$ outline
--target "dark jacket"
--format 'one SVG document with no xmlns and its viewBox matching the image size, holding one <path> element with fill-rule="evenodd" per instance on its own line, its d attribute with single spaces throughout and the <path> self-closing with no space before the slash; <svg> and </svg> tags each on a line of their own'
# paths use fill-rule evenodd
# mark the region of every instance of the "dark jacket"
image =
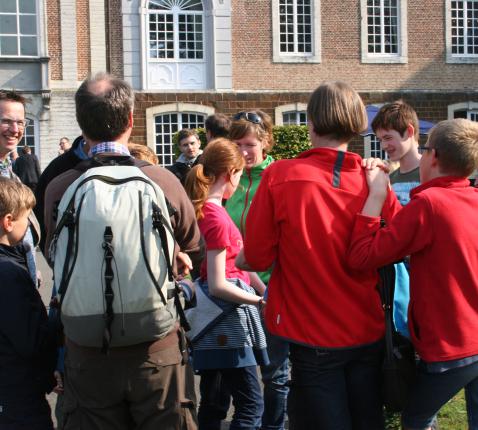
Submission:
<svg viewBox="0 0 478 430">
<path fill-rule="evenodd" d="M 46 257 L 44 248 L 45 240 L 44 213 L 45 192 L 48 185 L 54 178 L 67 171 L 74 168 L 81 160 L 76 154 L 75 151 L 83 139 L 81 135 L 80 137 L 76 138 L 71 149 L 52 160 L 41 175 L 35 190 L 36 204 L 34 211 L 41 227 L 41 235 L 42 239 L 39 245 L 42 252 Z"/>
<path fill-rule="evenodd" d="M 18 157 L 15 161 L 13 168 L 14 173 L 20 178 L 21 182 L 27 185 L 36 184 L 38 183 L 41 173 L 38 159 L 35 155 L 30 153 L 31 154 L 24 154 Z"/>
<path fill-rule="evenodd" d="M 0 400 L 11 400 L 12 398 L 44 393 L 51 391 L 54 385 L 53 373 L 56 362 L 55 328 L 49 323 L 45 307 L 38 291 L 35 287 L 27 269 L 25 255 L 25 249 L 23 245 L 13 247 L 0 244 L 0 271 L 2 280 L 0 284 Z"/>
<path fill-rule="evenodd" d="M 170 171 L 180 180 L 181 184 L 184 185 L 187 175 L 194 166 L 200 163 L 200 154 L 192 163 L 184 162 L 182 157 L 180 156 L 176 162 L 171 166 L 165 167 Z"/>
</svg>

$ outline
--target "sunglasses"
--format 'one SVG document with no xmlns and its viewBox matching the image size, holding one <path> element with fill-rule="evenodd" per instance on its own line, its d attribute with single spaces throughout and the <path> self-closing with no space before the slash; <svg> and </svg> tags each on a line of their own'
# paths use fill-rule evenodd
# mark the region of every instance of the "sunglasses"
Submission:
<svg viewBox="0 0 478 430">
<path fill-rule="evenodd" d="M 248 112 L 242 111 L 233 116 L 233 120 L 237 121 L 238 120 L 244 119 L 249 122 L 256 124 L 262 124 L 262 119 L 257 113 L 253 112 Z"/>
</svg>

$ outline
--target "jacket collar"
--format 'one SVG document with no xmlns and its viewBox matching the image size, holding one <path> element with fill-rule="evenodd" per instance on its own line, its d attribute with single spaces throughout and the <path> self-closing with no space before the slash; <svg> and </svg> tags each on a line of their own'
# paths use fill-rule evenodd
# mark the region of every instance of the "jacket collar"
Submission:
<svg viewBox="0 0 478 430">
<path fill-rule="evenodd" d="M 455 176 L 442 176 L 433 179 L 422 184 L 410 191 L 410 198 L 417 194 L 429 188 L 437 187 L 444 188 L 465 188 L 469 187 L 469 179 Z"/>
<path fill-rule="evenodd" d="M 15 246 L 11 246 L 3 244 L 0 244 L 0 258 L 4 257 L 14 261 L 16 263 L 26 267 L 27 263 L 26 262 L 26 254 L 27 250 L 24 244 L 20 244 Z"/>
<path fill-rule="evenodd" d="M 250 169 L 247 172 L 248 172 L 250 176 L 260 176 L 262 173 L 274 160 L 271 155 L 267 155 L 266 157 L 261 164 L 254 166 Z M 244 173 L 246 173 L 246 169 L 245 171 L 244 169 Z"/>
<path fill-rule="evenodd" d="M 334 165 L 339 157 L 343 157 L 343 160 L 341 166 L 342 169 L 351 170 L 361 169 L 361 164 L 362 158 L 357 154 L 352 152 L 346 151 L 340 151 L 337 149 L 331 148 L 321 147 L 319 148 L 313 148 L 309 150 L 303 152 L 296 157 L 301 159 L 310 158 L 314 158 L 320 160 L 320 162 L 329 164 Z"/>
</svg>

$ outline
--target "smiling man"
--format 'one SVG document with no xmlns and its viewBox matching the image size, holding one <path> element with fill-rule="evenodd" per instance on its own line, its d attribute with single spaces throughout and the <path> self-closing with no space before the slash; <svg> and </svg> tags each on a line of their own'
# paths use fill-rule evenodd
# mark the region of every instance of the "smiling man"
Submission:
<svg viewBox="0 0 478 430">
<path fill-rule="evenodd" d="M 167 168 L 184 184 L 186 177 L 192 167 L 199 163 L 200 156 L 203 152 L 200 148 L 201 143 L 196 130 L 188 129 L 182 129 L 178 134 L 178 146 L 181 154 L 173 165 Z"/>
</svg>

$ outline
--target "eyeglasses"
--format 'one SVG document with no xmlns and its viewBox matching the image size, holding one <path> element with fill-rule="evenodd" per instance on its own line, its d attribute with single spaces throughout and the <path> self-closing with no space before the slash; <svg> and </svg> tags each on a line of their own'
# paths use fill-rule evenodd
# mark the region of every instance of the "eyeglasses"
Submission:
<svg viewBox="0 0 478 430">
<path fill-rule="evenodd" d="M 256 124 L 262 124 L 262 119 L 257 113 L 253 112 L 248 112 L 242 111 L 233 116 L 233 120 L 237 120 L 244 119 L 249 122 Z"/>
<path fill-rule="evenodd" d="M 434 148 L 422 145 L 419 145 L 418 148 L 418 152 L 419 154 L 423 154 L 427 151 L 435 150 L 435 154 L 436 156 L 438 155 L 436 149 Z"/>
<path fill-rule="evenodd" d="M 0 124 L 2 127 L 6 127 L 10 128 L 15 124 L 17 125 L 18 129 L 23 129 L 26 127 L 27 123 L 27 121 L 25 120 L 14 120 L 6 118 L 0 118 Z"/>
</svg>

